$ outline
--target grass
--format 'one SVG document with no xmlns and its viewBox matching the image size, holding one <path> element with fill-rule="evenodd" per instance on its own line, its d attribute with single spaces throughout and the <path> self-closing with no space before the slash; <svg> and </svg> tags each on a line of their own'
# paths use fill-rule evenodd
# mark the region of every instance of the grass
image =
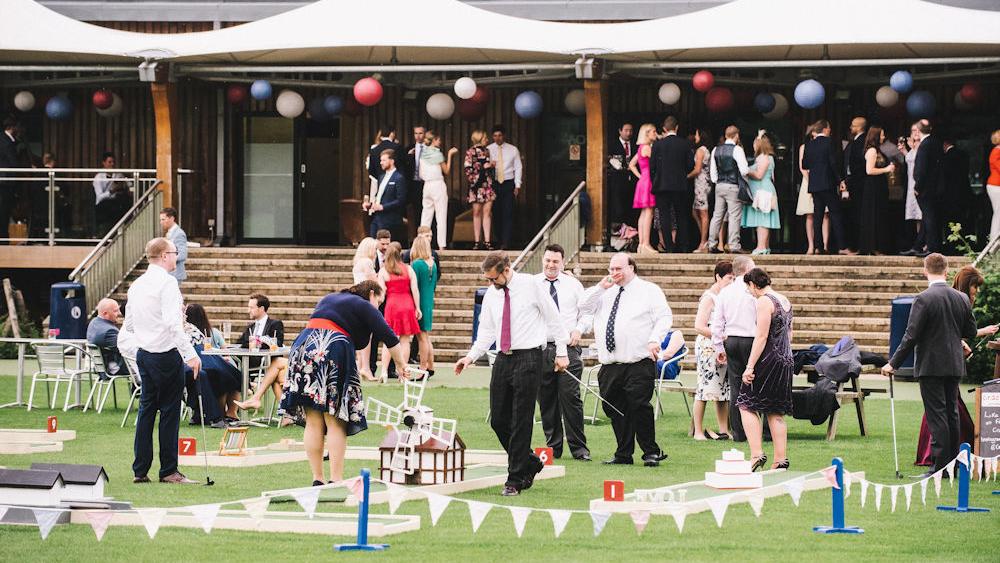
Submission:
<svg viewBox="0 0 1000 563">
<path fill-rule="evenodd" d="M 560 539 L 554 539 L 550 518 L 544 513 L 532 513 L 522 539 L 516 536 L 509 511 L 493 509 L 477 533 L 472 535 L 467 508 L 460 503 L 451 504 L 433 528 L 426 501 L 405 502 L 399 512 L 422 516 L 422 530 L 380 539 L 392 546 L 384 555 L 331 554 L 331 544 L 353 541 L 343 537 L 225 531 L 205 535 L 201 530 L 163 527 L 152 541 L 142 527 L 112 527 L 99 544 L 87 525 L 58 526 L 44 543 L 33 526 L 0 526 L 0 541 L 6 561 L 94 560 L 193 561 L 298 561 L 317 558 L 449 561 L 460 560 L 493 561 L 511 560 L 618 561 L 678 559 L 704 561 L 767 559 L 826 561 L 862 560 L 996 561 L 1000 498 L 989 493 L 1000 485 L 972 482 L 970 504 L 993 508 L 993 513 L 960 515 L 933 510 L 937 501 L 930 486 L 928 506 L 920 505 L 918 488 L 909 513 L 901 495 L 896 513 L 889 513 L 887 490 L 881 513 L 875 511 L 872 490 L 865 508 L 859 508 L 857 485 L 847 503 L 847 524 L 861 526 L 867 533 L 858 537 L 814 535 L 811 526 L 830 524 L 830 494 L 826 491 L 804 493 L 799 508 L 786 496 L 768 499 L 758 520 L 747 503 L 731 506 L 720 530 L 709 511 L 688 517 L 681 535 L 670 517 L 653 516 L 644 534 L 638 537 L 627 515 L 614 515 L 601 535 L 594 538 L 589 517 L 575 514 Z M 77 430 L 77 440 L 66 442 L 63 453 L 0 457 L 0 466 L 27 467 L 33 461 L 103 463 L 112 479 L 106 493 L 135 505 L 168 507 L 235 500 L 255 496 L 261 491 L 307 485 L 312 480 L 306 462 L 241 469 L 211 468 L 215 486 L 134 485 L 130 483 L 133 428 L 119 429 L 122 411 L 109 408 L 104 413 L 58 412 L 60 428 Z M 601 466 L 600 460 L 610 457 L 615 446 L 610 424 L 587 425 L 587 437 L 596 462 L 556 461 L 567 466 L 565 478 L 540 481 L 522 496 L 506 500 L 495 488 L 463 494 L 461 498 L 538 508 L 587 509 L 590 500 L 600 496 L 604 479 L 623 479 L 627 490 L 656 487 L 700 479 L 730 442 L 694 442 L 686 436 L 688 419 L 679 395 L 665 394 L 666 414 L 657 421 L 657 439 L 671 458 L 659 468 Z M 866 404 L 871 435 L 860 437 L 852 408 L 843 412 L 836 442 L 824 441 L 825 426 L 813 427 L 806 421 L 790 421 L 790 458 L 795 470 L 813 470 L 828 466 L 833 455 L 844 458 L 848 470 L 864 470 L 872 482 L 899 483 L 894 478 L 888 399 L 876 395 Z M 486 370 L 480 369 L 458 380 L 441 370 L 424 398 L 441 416 L 457 418 L 461 435 L 471 449 L 492 449 L 499 446 L 484 418 L 487 405 Z M 899 384 L 896 412 L 902 470 L 907 474 L 920 472 L 912 464 L 922 409 L 913 384 Z M 50 410 L 1 409 L 0 428 L 43 428 Z M 263 445 L 286 437 L 301 438 L 301 428 L 250 430 L 250 445 Z M 380 388 L 366 388 L 366 392 L 390 402 L 399 400 L 402 388 L 392 385 Z M 376 445 L 385 434 L 377 427 L 350 439 L 354 445 Z M 0 399 L 14 396 L 13 377 L 0 377 Z M 955 504 L 955 490 L 943 483 L 941 503 Z M 373 462 L 347 461 L 347 475 L 353 475 Z M 336 503 L 321 503 L 320 511 L 352 511 Z M 200 428 L 184 426 L 180 434 L 200 438 Z M 204 479 L 203 469 L 190 468 L 187 472 L 193 479 Z M 271 507 L 271 510 L 298 510 L 296 504 Z M 386 504 L 372 507 L 374 515 L 388 512 Z M 540 426 L 536 426 L 534 444 L 543 444 Z M 220 430 L 211 432 L 208 441 L 218 440 Z"/>
</svg>

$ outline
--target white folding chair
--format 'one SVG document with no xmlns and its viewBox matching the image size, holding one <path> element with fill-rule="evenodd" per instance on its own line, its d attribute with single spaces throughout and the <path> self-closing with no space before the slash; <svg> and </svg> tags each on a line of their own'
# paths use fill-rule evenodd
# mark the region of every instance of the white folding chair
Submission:
<svg viewBox="0 0 1000 563">
<path fill-rule="evenodd" d="M 661 401 L 661 390 L 664 385 L 674 385 L 678 387 L 683 387 L 683 382 L 679 380 L 680 371 L 679 364 L 689 353 L 688 345 L 684 345 L 674 356 L 668 360 L 664 361 L 660 368 L 654 389 L 657 403 L 657 408 L 654 412 L 654 420 L 658 419 L 659 415 L 663 413 L 663 409 Z M 678 366 L 677 373 L 672 378 L 667 378 L 666 373 L 669 367 L 676 364 Z M 681 394 L 689 416 L 691 415 L 691 410 L 687 398 L 687 394 L 682 392 Z"/>
<path fill-rule="evenodd" d="M 130 399 L 127 405 L 125 413 L 122 420 L 121 427 L 124 427 L 133 406 L 141 394 L 141 379 L 135 357 L 130 357 L 122 354 L 128 368 L 133 388 Z"/>
<path fill-rule="evenodd" d="M 28 412 L 32 409 L 34 392 L 37 383 L 45 383 L 49 408 L 54 408 L 58 390 L 59 383 L 68 377 L 65 365 L 64 347 L 59 344 L 32 344 L 38 364 L 38 370 L 33 374 L 27 407 Z M 50 383 L 55 384 L 55 393 L 51 392 Z"/>
<path fill-rule="evenodd" d="M 128 379 L 130 375 L 111 375 L 107 371 L 100 348 L 91 344 L 87 344 L 87 352 L 90 359 L 92 370 L 98 377 L 97 381 L 92 385 L 90 393 L 84 406 L 83 411 L 85 412 L 90 405 L 92 400 L 94 401 L 94 406 L 99 414 L 102 413 L 104 407 L 109 396 L 113 394 L 113 399 L 116 410 L 117 408 L 117 393 L 115 385 L 116 381 Z"/>
<path fill-rule="evenodd" d="M 595 374 L 599 374 L 601 363 L 585 369 L 587 375 L 583 381 L 583 406 L 582 410 L 586 413 L 586 403 L 588 396 L 595 393 L 600 394 L 599 382 Z M 583 417 L 593 425 L 597 424 L 598 418 L 597 414 L 600 406 L 600 401 L 595 395 L 595 403 L 592 415 Z"/>
</svg>

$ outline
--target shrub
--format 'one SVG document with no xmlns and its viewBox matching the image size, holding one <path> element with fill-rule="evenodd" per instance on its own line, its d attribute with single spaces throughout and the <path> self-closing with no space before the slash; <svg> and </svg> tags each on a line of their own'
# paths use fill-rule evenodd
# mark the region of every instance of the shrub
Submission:
<svg viewBox="0 0 1000 563">
<path fill-rule="evenodd" d="M 1000 254 L 988 254 L 976 266 L 983 276 L 984 284 L 980 287 L 976 296 L 976 302 L 973 310 L 978 328 L 994 324 L 1000 324 Z M 986 343 L 994 338 L 988 336 L 970 343 L 974 349 L 974 353 L 967 363 L 967 379 L 972 382 L 979 383 L 993 378 L 996 356 L 995 352 L 986 348 Z M 949 225 L 950 232 L 948 239 L 957 249 L 973 260 L 978 256 L 972 245 L 977 242 L 974 235 L 961 235 L 961 225 L 953 223 Z M 954 275 L 954 269 L 950 274 Z"/>
</svg>

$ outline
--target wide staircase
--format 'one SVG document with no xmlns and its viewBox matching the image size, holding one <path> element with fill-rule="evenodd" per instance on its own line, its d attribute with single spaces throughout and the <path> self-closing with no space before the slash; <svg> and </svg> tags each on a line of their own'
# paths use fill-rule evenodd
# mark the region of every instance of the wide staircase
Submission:
<svg viewBox="0 0 1000 563">
<path fill-rule="evenodd" d="M 796 348 L 818 343 L 831 345 L 844 335 L 852 335 L 865 350 L 884 354 L 888 353 L 890 300 L 897 296 L 917 293 L 926 287 L 919 259 L 900 257 L 863 257 L 772 255 L 758 258 L 757 263 L 771 274 L 775 290 L 786 294 L 793 303 L 795 316 L 793 339 Z M 272 304 L 269 314 L 285 322 L 287 343 L 301 331 L 320 296 L 350 285 L 352 248 L 326 248 L 233 247 L 192 249 L 186 265 L 189 277 L 182 288 L 186 301 L 204 305 L 217 328 L 228 319 L 237 335 L 248 323 L 246 305 L 249 294 L 260 291 L 269 297 Z M 434 336 L 436 359 L 441 362 L 457 360 L 470 346 L 475 289 L 484 285 L 479 265 L 485 252 L 448 250 L 441 254 L 443 275 L 435 298 Z M 683 330 L 690 343 L 694 341 L 694 319 L 699 297 L 712 281 L 712 268 L 719 255 L 672 254 L 638 258 L 639 274 L 663 288 L 674 315 L 674 326 Z M 578 267 L 582 283 L 589 288 L 605 274 L 610 254 L 584 252 L 570 268 Z M 145 270 L 142 262 L 115 291 L 114 297 L 124 300 L 128 284 Z M 953 259 L 952 268 L 965 263 Z"/>
</svg>

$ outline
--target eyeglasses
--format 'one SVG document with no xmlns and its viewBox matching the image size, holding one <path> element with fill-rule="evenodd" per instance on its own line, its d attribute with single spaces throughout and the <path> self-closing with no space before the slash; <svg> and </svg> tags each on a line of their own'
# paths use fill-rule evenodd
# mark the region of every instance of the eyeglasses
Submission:
<svg viewBox="0 0 1000 563">
<path fill-rule="evenodd" d="M 166 251 L 161 254 L 179 254 L 179 252 L 177 251 Z"/>
</svg>

